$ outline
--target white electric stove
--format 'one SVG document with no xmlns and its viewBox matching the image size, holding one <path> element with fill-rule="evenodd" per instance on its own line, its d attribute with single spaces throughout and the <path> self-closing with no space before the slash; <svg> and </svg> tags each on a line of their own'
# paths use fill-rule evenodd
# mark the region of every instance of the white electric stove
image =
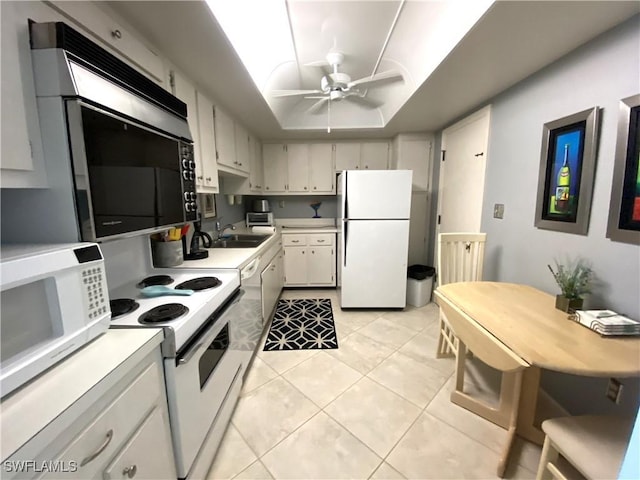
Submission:
<svg viewBox="0 0 640 480">
<path fill-rule="evenodd" d="M 163 347 L 164 357 L 173 356 L 209 321 L 209 317 L 227 302 L 240 285 L 239 272 L 233 269 L 181 270 L 159 269 L 153 271 L 150 275 L 110 291 L 110 304 L 112 312 L 111 328 L 132 327 L 152 327 L 165 329 L 165 343 Z M 165 295 L 157 297 L 144 297 L 140 290 L 147 286 L 164 286 L 178 291 L 193 290 L 193 294 L 188 296 L 176 295 Z"/>
<path fill-rule="evenodd" d="M 224 431 L 237 400 L 242 383 L 242 374 L 246 367 L 242 353 L 234 340 L 236 325 L 241 323 L 249 296 L 240 287 L 240 271 L 219 269 L 185 270 L 156 269 L 145 277 L 110 291 L 112 317 L 111 328 L 163 328 L 165 337 L 162 348 L 169 414 L 177 471 L 179 479 L 194 479 L 201 476 L 200 472 L 208 470 L 221 436 L 212 432 Z M 190 296 L 170 295 L 149 298 L 141 294 L 142 287 L 158 285 L 178 290 L 185 289 L 195 290 Z M 121 309 L 130 310 L 119 315 Z"/>
</svg>

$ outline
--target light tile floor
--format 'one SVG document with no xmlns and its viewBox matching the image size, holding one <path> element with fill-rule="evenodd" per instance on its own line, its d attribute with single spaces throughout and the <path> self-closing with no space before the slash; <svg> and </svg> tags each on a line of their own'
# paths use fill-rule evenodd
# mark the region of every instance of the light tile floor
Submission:
<svg viewBox="0 0 640 480">
<path fill-rule="evenodd" d="M 260 349 L 251 368 L 231 422 L 209 473 L 208 479 L 431 479 L 494 478 L 498 461 L 506 436 L 504 430 L 450 402 L 449 395 L 453 387 L 454 360 L 435 358 L 438 329 L 438 307 L 433 303 L 420 308 L 408 307 L 402 311 L 341 311 L 335 290 L 301 290 L 284 290 L 282 298 L 331 298 L 340 349 L 265 352 Z M 541 447 L 517 439 L 505 478 L 534 479 Z M 496 400 L 499 378 L 495 373 L 468 361 L 467 387 L 475 395 Z"/>
</svg>

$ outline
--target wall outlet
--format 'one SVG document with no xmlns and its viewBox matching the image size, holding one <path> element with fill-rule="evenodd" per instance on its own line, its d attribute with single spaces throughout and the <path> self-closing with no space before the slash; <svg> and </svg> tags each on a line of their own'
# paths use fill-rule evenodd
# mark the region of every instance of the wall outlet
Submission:
<svg viewBox="0 0 640 480">
<path fill-rule="evenodd" d="M 607 398 L 617 404 L 620 404 L 623 387 L 622 383 L 618 380 L 614 378 L 610 378 L 608 384 L 606 394 Z"/>
<path fill-rule="evenodd" d="M 494 218 L 503 219 L 504 215 L 504 204 L 494 204 L 494 211 L 493 216 Z"/>
</svg>

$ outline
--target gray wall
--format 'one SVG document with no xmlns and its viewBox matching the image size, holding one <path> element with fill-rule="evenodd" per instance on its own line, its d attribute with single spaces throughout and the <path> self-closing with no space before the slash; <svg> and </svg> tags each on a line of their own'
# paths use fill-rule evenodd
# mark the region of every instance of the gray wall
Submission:
<svg viewBox="0 0 640 480">
<path fill-rule="evenodd" d="M 618 107 L 620 99 L 640 92 L 640 31 L 637 17 L 605 34 L 492 100 L 491 127 L 482 220 L 482 230 L 488 234 L 484 279 L 528 284 L 553 294 L 560 293 L 546 265 L 568 257 L 583 257 L 591 262 L 597 278 L 593 294 L 585 301 L 588 307 L 608 307 L 640 320 L 640 247 L 611 241 L 605 238 L 612 182 Z M 586 236 L 554 232 L 535 228 L 534 219 L 543 124 L 595 106 L 602 107 L 601 129 L 589 230 Z M 606 411 L 616 406 L 605 398 L 606 379 L 589 379 L 545 372 L 542 385 L 572 412 Z M 638 382 L 626 380 L 622 404 L 617 410 L 635 411 L 638 399 Z M 493 203 L 505 203 L 504 220 L 492 219 Z"/>
</svg>

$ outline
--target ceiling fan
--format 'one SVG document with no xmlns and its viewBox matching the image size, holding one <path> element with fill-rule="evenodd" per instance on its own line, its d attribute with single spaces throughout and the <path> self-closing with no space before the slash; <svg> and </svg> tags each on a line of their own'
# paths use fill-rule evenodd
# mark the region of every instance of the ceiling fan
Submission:
<svg viewBox="0 0 640 480">
<path fill-rule="evenodd" d="M 403 80 L 402 74 L 395 71 L 387 71 L 352 81 L 350 75 L 338 71 L 338 67 L 343 63 L 344 53 L 334 51 L 327 54 L 326 61 L 314 62 L 306 66 L 319 66 L 328 65 L 332 67 L 332 73 L 325 74 L 322 78 L 319 90 L 275 90 L 271 93 L 273 97 L 300 97 L 318 100 L 306 112 L 316 114 L 320 112 L 325 105 L 330 106 L 330 101 L 339 101 L 345 99 L 359 104 L 367 108 L 376 108 L 383 103 L 366 97 L 366 89 L 379 87 L 391 83 Z"/>
</svg>

